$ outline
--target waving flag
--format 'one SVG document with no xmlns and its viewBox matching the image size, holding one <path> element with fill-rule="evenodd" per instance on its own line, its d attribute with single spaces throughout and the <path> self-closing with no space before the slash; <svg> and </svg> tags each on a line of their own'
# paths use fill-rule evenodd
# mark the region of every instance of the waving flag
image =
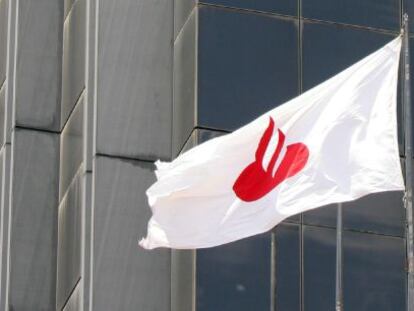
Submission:
<svg viewBox="0 0 414 311">
<path fill-rule="evenodd" d="M 369 193 L 404 189 L 398 149 L 396 114 L 396 103 L 398 68 L 402 38 L 398 37 L 382 48 L 337 75 L 300 96 L 266 113 L 252 122 L 232 133 L 209 141 L 196 147 L 181 155 L 170 163 L 157 162 L 157 181 L 146 191 L 153 215 L 148 224 L 148 236 L 139 242 L 141 246 L 148 249 L 163 247 L 186 249 L 210 247 L 230 242 L 267 231 L 290 216 L 332 203 L 354 200 Z"/>
</svg>

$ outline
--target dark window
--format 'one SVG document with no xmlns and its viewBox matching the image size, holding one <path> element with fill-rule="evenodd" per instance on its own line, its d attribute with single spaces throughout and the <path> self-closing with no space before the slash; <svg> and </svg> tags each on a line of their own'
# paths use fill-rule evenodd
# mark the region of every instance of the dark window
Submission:
<svg viewBox="0 0 414 311">
<path fill-rule="evenodd" d="M 343 261 L 344 303 L 345 309 L 370 311 L 387 310 L 405 310 L 406 275 L 404 269 L 405 259 L 405 245 L 404 239 L 373 234 L 344 231 L 343 236 Z M 304 226 L 304 298 L 307 311 L 333 309 L 335 304 L 335 289 L 336 233 L 334 229 Z"/>
<path fill-rule="evenodd" d="M 403 204 L 403 196 L 402 192 L 392 191 L 367 195 L 355 201 L 347 202 L 343 203 L 343 225 L 345 229 L 351 229 L 366 232 L 373 232 L 387 235 L 404 236 L 405 211 Z M 334 227 L 336 226 L 336 213 L 337 215 L 336 203 L 325 207 L 321 208 L 305 213 L 303 219 L 304 223 L 307 224 Z"/>
<path fill-rule="evenodd" d="M 307 18 L 359 25 L 383 29 L 389 29 L 398 30 L 400 23 L 400 1 L 394 0 L 334 0 L 302 0 L 302 8 L 303 16 Z"/>
<path fill-rule="evenodd" d="M 294 0 L 240 0 L 202 0 L 199 2 L 205 3 L 237 8 L 248 9 L 266 12 L 282 14 L 287 15 L 291 15 L 296 16 L 298 13 L 298 1 Z"/>
<path fill-rule="evenodd" d="M 332 229 L 304 226 L 303 237 L 303 278 L 304 304 L 306 307 L 306 311 L 317 311 L 334 310 L 335 306 L 335 270 L 336 242 L 335 237 L 336 231 Z"/>
<path fill-rule="evenodd" d="M 282 311 L 299 311 L 301 298 L 300 287 L 300 229 L 299 225 L 287 224 L 281 224 L 275 228 L 275 275 L 275 310 Z"/>
<path fill-rule="evenodd" d="M 197 287 L 196 291 L 197 307 L 197 311 L 249 311 L 253 310 L 260 311 L 266 311 L 270 310 L 270 286 L 271 266 L 270 262 L 271 256 L 271 233 L 266 233 L 222 246 L 211 248 L 197 250 L 197 274 L 196 281 Z"/>
<path fill-rule="evenodd" d="M 199 30 L 198 73 L 198 121 L 200 125 L 221 129 L 235 129 L 247 123 L 267 111 L 281 104 L 298 94 L 297 35 L 298 28 L 296 21 L 283 19 L 259 14 L 252 14 L 224 9 L 212 8 L 201 6 L 199 12 Z"/>
<path fill-rule="evenodd" d="M 400 310 L 405 310 L 406 306 L 405 301 L 406 297 L 405 248 L 405 241 L 400 238 L 389 237 L 372 234 L 365 234 L 354 232 L 345 232 L 343 241 L 344 245 L 343 255 L 344 255 L 343 269 L 344 275 L 344 305 L 346 310 L 377 311 Z"/>
</svg>

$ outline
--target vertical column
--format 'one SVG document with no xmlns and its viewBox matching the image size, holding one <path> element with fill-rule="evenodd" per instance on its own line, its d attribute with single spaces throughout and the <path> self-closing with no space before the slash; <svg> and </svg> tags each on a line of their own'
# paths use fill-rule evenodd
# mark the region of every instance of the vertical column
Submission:
<svg viewBox="0 0 414 311">
<path fill-rule="evenodd" d="M 4 144 L 5 140 L 4 130 L 5 126 L 5 116 L 7 84 L 6 80 L 7 74 L 7 58 L 10 57 L 10 52 L 8 52 L 8 35 L 10 27 L 8 25 L 9 17 L 12 13 L 7 0 L 2 0 L 0 3 L 0 85 L 0 111 L 2 112 L 0 122 L 0 130 L 2 134 L 0 137 L 2 147 L 0 152 L 1 156 L 0 166 L 1 168 L 1 173 L 0 177 L 1 183 L 0 228 L 0 310 L 5 310 L 8 302 L 8 288 L 9 276 L 8 272 L 9 258 L 8 256 L 9 252 L 9 206 L 8 202 L 9 196 L 8 187 L 9 183 L 5 180 L 9 180 L 10 170 L 10 144 L 6 145 Z"/>
<path fill-rule="evenodd" d="M 85 171 L 81 215 L 81 271 L 82 279 L 79 295 L 80 310 L 92 310 L 92 294 L 93 292 L 92 281 L 93 223 L 93 187 L 93 168 L 94 164 L 93 160 L 95 153 L 96 134 L 95 130 L 96 126 L 97 76 L 97 66 L 99 9 L 99 0 L 89 0 L 86 4 L 86 35 L 85 46 L 86 50 L 85 71 L 85 96 L 83 129 L 84 133 L 83 146 L 83 166 Z"/>
<path fill-rule="evenodd" d="M 87 180 L 87 173 L 85 167 L 84 153 L 86 136 L 85 127 L 86 118 L 85 113 L 87 103 L 86 88 L 86 45 L 87 23 L 87 8 L 89 0 L 65 0 L 62 18 L 63 28 L 63 40 L 62 77 L 60 109 L 59 117 L 61 130 L 60 147 L 59 206 L 58 259 L 56 301 L 56 310 L 82 310 L 84 281 L 84 275 L 82 271 L 82 251 L 83 217 L 84 209 L 90 207 L 83 204 Z"/>
<path fill-rule="evenodd" d="M 76 0 L 65 2 L 63 48 L 61 118 L 61 148 L 58 269 L 56 307 L 60 310 L 131 310 L 142 305 L 161 310 L 168 310 L 170 303 L 170 253 L 165 250 L 147 252 L 138 248 L 137 239 L 144 235 L 150 214 L 146 201 L 145 190 L 154 180 L 152 162 L 160 158 L 169 160 L 171 151 L 172 87 L 172 2 L 168 0 L 146 1 L 114 1 Z M 151 288 L 154 294 L 150 295 L 146 288 Z"/>
<path fill-rule="evenodd" d="M 145 235 L 150 213 L 146 198 L 145 191 L 155 179 L 153 162 L 158 159 L 171 159 L 172 87 L 172 70 L 173 0 L 123 0 L 119 1 L 101 0 L 91 2 L 88 10 L 87 87 L 86 91 L 88 131 L 85 136 L 92 138 L 85 145 L 86 168 L 92 175 L 90 180 L 91 198 L 85 197 L 83 202 L 90 202 L 91 206 L 86 206 L 84 211 L 83 256 L 84 278 L 89 278 L 88 284 L 84 283 L 84 306 L 92 310 L 133 310 L 140 308 L 170 310 L 170 252 L 166 250 L 145 251 L 137 246 L 138 238 Z M 89 122 L 94 122 L 92 127 Z"/>
<path fill-rule="evenodd" d="M 4 123 L 2 194 L 1 229 L 2 249 L 0 310 L 53 310 L 55 306 L 57 231 L 57 216 L 59 157 L 59 117 L 61 42 L 61 20 L 62 8 L 59 2 L 49 0 L 31 1 L 22 0 L 18 1 L 2 0 L 0 6 L 2 11 L 5 5 L 7 9 L 7 39 L 6 50 L 6 62 L 4 111 Z"/>
<path fill-rule="evenodd" d="M 197 0 L 176 0 L 174 4 L 174 68 L 173 75 L 174 95 L 173 99 L 174 103 L 173 115 L 172 150 L 173 157 L 197 145 L 198 141 L 196 133 L 191 134 L 194 127 L 195 106 L 190 104 L 186 105 L 184 103 L 195 103 L 196 99 L 196 68 L 197 64 L 196 60 L 197 50 L 196 42 L 197 34 L 196 28 L 197 18 Z M 172 250 L 171 263 L 171 311 L 187 311 L 194 310 L 195 306 L 195 278 L 196 250 Z"/>
</svg>

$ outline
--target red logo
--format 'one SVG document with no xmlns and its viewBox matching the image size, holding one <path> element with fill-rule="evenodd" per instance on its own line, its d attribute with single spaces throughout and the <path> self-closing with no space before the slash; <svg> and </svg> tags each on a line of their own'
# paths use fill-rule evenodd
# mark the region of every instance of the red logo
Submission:
<svg viewBox="0 0 414 311">
<path fill-rule="evenodd" d="M 293 176 L 303 169 L 307 162 L 309 155 L 309 151 L 306 145 L 302 143 L 296 143 L 288 145 L 284 157 L 277 168 L 273 176 L 274 167 L 279 156 L 285 141 L 285 134 L 278 128 L 278 143 L 275 151 L 273 154 L 266 170 L 263 168 L 262 161 L 272 136 L 274 128 L 274 120 L 270 116 L 269 124 L 262 136 L 258 145 L 255 155 L 255 161 L 247 166 L 238 177 L 233 186 L 234 193 L 242 200 L 248 202 L 256 201 L 264 196 L 288 178 Z"/>
</svg>

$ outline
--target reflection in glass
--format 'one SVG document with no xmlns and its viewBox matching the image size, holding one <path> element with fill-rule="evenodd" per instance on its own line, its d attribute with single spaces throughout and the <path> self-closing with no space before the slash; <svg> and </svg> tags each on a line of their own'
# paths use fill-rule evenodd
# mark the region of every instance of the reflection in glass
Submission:
<svg viewBox="0 0 414 311">
<path fill-rule="evenodd" d="M 367 26 L 376 28 L 398 30 L 400 23 L 400 1 L 390 0 L 334 0 L 302 0 L 302 13 L 304 17 L 326 21 L 330 21 L 363 26 Z"/>
<path fill-rule="evenodd" d="M 197 250 L 196 277 L 196 305 L 197 311 L 249 311 L 253 310 L 262 311 L 268 311 L 270 308 L 270 285 L 271 233 L 264 234 L 241 240 L 236 242 L 217 247 Z"/>
<path fill-rule="evenodd" d="M 240 0 L 200 0 L 200 2 L 205 3 L 237 8 L 248 9 L 266 12 L 273 13 L 296 16 L 297 12 L 298 1 L 286 0 L 280 0 L 276 1 L 272 0 L 256 0 L 252 1 Z"/>
<path fill-rule="evenodd" d="M 201 6 L 199 10 L 198 67 L 198 107 L 197 111 L 198 125 L 205 127 L 227 130 L 233 130 L 251 121 L 265 112 L 283 103 L 298 94 L 298 30 L 297 21 L 283 19 L 271 16 Z"/>
</svg>

